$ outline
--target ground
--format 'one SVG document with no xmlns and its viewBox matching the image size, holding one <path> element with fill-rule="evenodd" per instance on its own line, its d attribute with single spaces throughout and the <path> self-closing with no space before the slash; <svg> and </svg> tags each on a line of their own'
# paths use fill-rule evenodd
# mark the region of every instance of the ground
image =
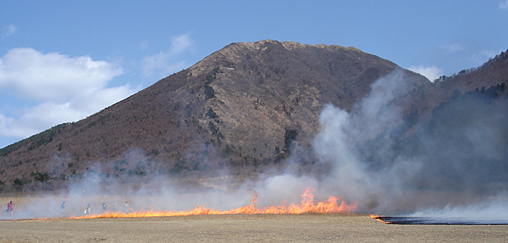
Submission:
<svg viewBox="0 0 508 243">
<path fill-rule="evenodd" d="M 502 225 L 392 225 L 384 224 L 365 215 L 342 215 L 332 214 L 330 215 L 211 215 L 176 217 L 144 218 L 114 219 L 94 219 L 72 220 L 68 219 L 42 220 L 0 221 L 0 242 L 378 242 L 382 241 L 399 242 L 508 242 L 508 225 Z"/>
</svg>

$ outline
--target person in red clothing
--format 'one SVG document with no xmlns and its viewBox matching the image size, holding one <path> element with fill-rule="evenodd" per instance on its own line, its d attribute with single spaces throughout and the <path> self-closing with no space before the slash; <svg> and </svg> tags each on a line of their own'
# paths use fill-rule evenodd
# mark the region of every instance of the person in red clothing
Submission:
<svg viewBox="0 0 508 243">
<path fill-rule="evenodd" d="M 6 211 L 10 214 L 12 215 L 13 213 L 13 208 L 12 201 L 10 201 L 7 205 L 7 210 Z"/>
</svg>

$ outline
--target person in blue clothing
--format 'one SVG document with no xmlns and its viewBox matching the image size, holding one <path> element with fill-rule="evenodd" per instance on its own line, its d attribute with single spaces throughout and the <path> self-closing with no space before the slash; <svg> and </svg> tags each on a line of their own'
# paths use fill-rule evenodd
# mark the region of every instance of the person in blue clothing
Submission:
<svg viewBox="0 0 508 243">
<path fill-rule="evenodd" d="M 13 213 L 13 203 L 11 200 L 7 205 L 7 209 L 6 211 L 10 214 L 12 215 Z"/>
<path fill-rule="evenodd" d="M 84 215 L 90 215 L 91 213 L 90 203 L 87 203 L 87 206 L 84 212 Z"/>
</svg>

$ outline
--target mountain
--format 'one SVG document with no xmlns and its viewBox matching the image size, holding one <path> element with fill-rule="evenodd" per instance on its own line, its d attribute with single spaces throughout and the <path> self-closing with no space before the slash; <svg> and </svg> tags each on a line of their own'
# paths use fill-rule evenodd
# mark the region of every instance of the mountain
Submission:
<svg viewBox="0 0 508 243">
<path fill-rule="evenodd" d="M 355 103 L 369 92 L 371 84 L 380 77 L 396 70 L 401 70 L 408 78 L 408 85 L 414 89 L 430 84 L 427 78 L 404 69 L 389 61 L 354 48 L 331 45 L 311 45 L 270 40 L 251 43 L 233 43 L 210 55 L 191 67 L 163 79 L 136 94 L 78 122 L 62 124 L 6 147 L 0 150 L 0 173 L 3 184 L 20 187 L 31 183 L 51 181 L 54 186 L 72 178 L 77 178 L 88 172 L 99 171 L 106 176 L 168 174 L 183 177 L 194 174 L 204 175 L 225 168 L 239 175 L 259 172 L 275 166 L 289 156 L 294 146 L 299 146 L 304 151 L 311 151 L 311 143 L 319 128 L 318 117 L 323 107 L 329 103 L 350 111 Z"/>
</svg>

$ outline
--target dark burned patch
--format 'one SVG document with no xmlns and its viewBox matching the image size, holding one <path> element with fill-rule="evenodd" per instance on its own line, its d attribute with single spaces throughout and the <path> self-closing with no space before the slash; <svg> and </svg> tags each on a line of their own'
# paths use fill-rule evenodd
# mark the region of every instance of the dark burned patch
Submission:
<svg viewBox="0 0 508 243">
<path fill-rule="evenodd" d="M 395 216 L 377 216 L 372 218 L 383 222 L 386 224 L 411 225 L 508 225 L 508 220 L 487 220 L 479 219 L 457 218 L 449 218 L 427 217 L 417 217 Z"/>
<path fill-rule="evenodd" d="M 104 241 L 108 240 L 104 238 L 100 238 L 94 237 L 89 239 L 85 242 L 98 242 Z"/>
</svg>

